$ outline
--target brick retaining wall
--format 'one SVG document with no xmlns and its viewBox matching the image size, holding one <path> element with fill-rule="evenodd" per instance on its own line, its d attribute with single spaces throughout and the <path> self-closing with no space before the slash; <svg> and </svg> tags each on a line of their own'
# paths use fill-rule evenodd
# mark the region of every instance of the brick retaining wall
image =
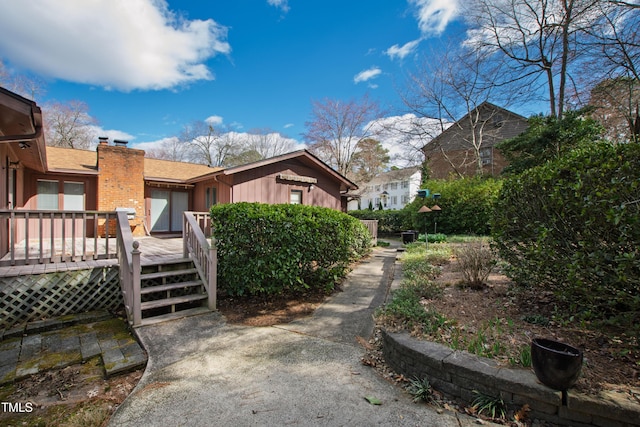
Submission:
<svg viewBox="0 0 640 427">
<path fill-rule="evenodd" d="M 567 405 L 563 406 L 561 393 L 539 383 L 531 370 L 500 367 L 493 360 L 476 356 L 463 351 L 455 351 L 448 347 L 435 343 L 413 339 L 406 333 L 392 333 L 383 331 L 383 350 L 386 363 L 398 373 L 410 378 L 428 379 L 433 387 L 451 397 L 460 399 L 469 404 L 475 399 L 474 390 L 496 397 L 500 396 L 509 407 L 517 409 L 527 403 L 531 409 L 530 417 L 558 424 L 579 427 L 593 426 L 604 427 L 617 427 L 640 426 L 640 404 L 634 404 L 621 393 L 609 392 L 597 398 L 568 391 Z"/>
</svg>

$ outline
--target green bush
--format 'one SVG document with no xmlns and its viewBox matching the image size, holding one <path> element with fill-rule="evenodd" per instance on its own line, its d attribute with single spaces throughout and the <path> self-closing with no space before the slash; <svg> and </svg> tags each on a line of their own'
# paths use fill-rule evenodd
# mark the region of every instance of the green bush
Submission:
<svg viewBox="0 0 640 427">
<path fill-rule="evenodd" d="M 406 212 L 402 210 L 364 210 L 349 211 L 348 213 L 354 217 L 363 220 L 378 220 L 378 230 L 379 234 L 395 234 L 410 228 L 410 223 L 407 222 L 408 218 Z"/>
<path fill-rule="evenodd" d="M 423 232 L 426 228 L 430 234 L 434 231 L 434 221 L 437 221 L 437 232 L 447 234 L 465 234 L 488 235 L 490 231 L 490 227 L 494 204 L 499 193 L 502 181 L 490 178 L 463 178 L 454 180 L 428 180 L 421 187 L 429 189 L 432 195 L 438 193 L 442 196 L 438 199 L 428 198 L 417 198 L 403 209 L 408 227 Z M 439 213 L 419 213 L 420 206 L 426 205 L 430 208 L 436 204 L 442 209 Z"/>
<path fill-rule="evenodd" d="M 529 170 L 505 181 L 496 205 L 493 227 L 493 236 L 501 257 L 511 265 L 507 273 L 520 285 L 530 289 L 548 289 L 553 291 L 564 310 L 583 319 L 613 319 L 636 322 L 640 306 L 640 144 L 611 145 L 606 142 L 584 146 L 557 160 Z"/>
<path fill-rule="evenodd" d="M 213 234 L 217 241 L 219 263 L 218 268 L 218 289 L 222 294 L 235 295 L 260 295 L 291 294 L 314 288 L 332 289 L 335 281 L 346 274 L 350 262 L 364 255 L 372 244 L 367 228 L 353 217 L 331 209 L 304 205 L 274 205 L 254 203 L 235 203 L 212 206 L 211 211 Z"/>
<path fill-rule="evenodd" d="M 431 243 L 443 243 L 447 241 L 447 237 L 445 234 L 441 233 L 436 233 L 438 234 L 427 234 L 426 236 L 428 236 L 428 241 Z M 419 234 L 419 236 L 417 239 L 418 242 L 425 242 L 425 235 L 426 234 Z"/>
</svg>

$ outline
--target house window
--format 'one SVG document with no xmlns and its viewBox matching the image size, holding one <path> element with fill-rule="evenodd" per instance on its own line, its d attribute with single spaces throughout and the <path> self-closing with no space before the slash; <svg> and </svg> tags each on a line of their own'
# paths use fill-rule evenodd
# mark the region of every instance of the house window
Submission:
<svg viewBox="0 0 640 427">
<path fill-rule="evenodd" d="M 381 186 L 380 185 L 376 185 L 375 187 L 375 191 L 378 192 L 381 190 Z"/>
<path fill-rule="evenodd" d="M 208 210 L 213 204 L 214 206 L 217 202 L 217 188 L 214 187 L 208 188 L 206 190 L 205 204 Z"/>
<path fill-rule="evenodd" d="M 59 210 L 58 185 L 58 181 L 38 180 L 37 185 L 37 209 L 44 210 Z"/>
<path fill-rule="evenodd" d="M 378 208 L 380 205 L 380 198 L 375 198 L 375 204 L 374 208 Z"/>
<path fill-rule="evenodd" d="M 390 189 L 393 190 L 397 190 L 398 186 L 398 183 L 396 182 L 392 182 L 390 185 Z"/>
<path fill-rule="evenodd" d="M 390 189 L 389 188 L 389 184 L 387 183 L 383 185 L 383 189 L 386 190 Z"/>
<path fill-rule="evenodd" d="M 62 194 L 60 194 L 60 181 L 42 180 L 37 180 L 37 209 L 44 210 L 55 210 L 78 211 L 85 210 L 85 184 L 81 182 L 63 182 L 62 189 Z"/>
<path fill-rule="evenodd" d="M 402 189 L 406 189 L 409 188 L 409 181 L 407 180 L 401 182 L 401 187 Z"/>
<path fill-rule="evenodd" d="M 72 182 L 64 182 L 63 209 L 69 211 L 80 211 L 85 210 L 85 198 L 84 183 Z"/>
<path fill-rule="evenodd" d="M 482 148 L 480 151 L 480 156 L 482 163 L 482 165 L 490 165 L 492 162 L 492 149 L 490 148 Z"/>
<path fill-rule="evenodd" d="M 405 195 L 401 196 L 401 203 L 403 204 L 407 204 L 409 201 L 409 197 L 408 195 Z"/>
<path fill-rule="evenodd" d="M 391 196 L 390 199 L 390 205 L 397 205 L 397 196 Z"/>
<path fill-rule="evenodd" d="M 302 204 L 302 191 L 300 190 L 291 190 L 290 197 L 290 203 L 293 204 Z"/>
</svg>

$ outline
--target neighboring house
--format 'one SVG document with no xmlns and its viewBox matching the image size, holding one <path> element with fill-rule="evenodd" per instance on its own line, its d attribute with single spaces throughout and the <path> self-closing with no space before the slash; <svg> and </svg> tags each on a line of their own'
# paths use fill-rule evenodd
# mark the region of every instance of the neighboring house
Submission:
<svg viewBox="0 0 640 427">
<path fill-rule="evenodd" d="M 459 120 L 423 147 L 425 158 L 428 163 L 430 178 L 435 179 L 444 179 L 454 176 L 477 176 L 481 170 L 483 175 L 498 176 L 507 164 L 506 160 L 495 146 L 502 141 L 519 135 L 527 129 L 528 123 L 526 118 L 490 103 L 485 102 Z"/>
<path fill-rule="evenodd" d="M 359 194 L 359 202 L 357 199 L 349 202 L 349 210 L 357 210 L 359 203 L 360 209 L 366 209 L 370 206 L 377 210 L 381 203 L 384 210 L 398 210 L 403 208 L 414 199 L 420 186 L 421 180 L 421 172 L 420 167 L 411 167 L 409 168 L 393 170 L 380 174 L 363 186 Z"/>
<path fill-rule="evenodd" d="M 116 141 L 112 144 L 105 138 L 101 138 L 95 151 L 46 147 L 42 131 L 42 114 L 40 108 L 31 101 L 0 87 L 0 209 L 64 211 L 112 211 L 122 207 L 131 212 L 130 223 L 135 235 L 181 232 L 182 228 L 182 211 L 207 211 L 212 204 L 237 202 L 292 203 L 321 206 L 346 211 L 347 192 L 358 189 L 357 185 L 338 173 L 308 151 L 302 150 L 230 169 L 212 168 L 204 165 L 144 158 L 144 151 L 127 147 L 125 141 Z M 7 251 L 9 235 L 6 225 L 0 225 L 0 256 Z"/>
</svg>

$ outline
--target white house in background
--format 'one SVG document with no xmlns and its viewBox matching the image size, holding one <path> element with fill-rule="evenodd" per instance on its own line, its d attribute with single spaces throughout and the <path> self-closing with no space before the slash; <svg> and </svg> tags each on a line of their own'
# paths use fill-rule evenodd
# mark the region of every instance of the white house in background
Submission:
<svg viewBox="0 0 640 427">
<path fill-rule="evenodd" d="M 369 182 L 360 186 L 361 189 L 359 193 L 360 199 L 359 203 L 361 209 L 367 209 L 370 205 L 377 210 L 381 202 L 384 210 L 400 210 L 413 200 L 416 196 L 421 182 L 421 174 L 420 167 L 412 167 L 408 168 L 393 170 L 380 174 Z M 348 210 L 358 210 L 358 200 L 351 200 L 348 205 Z"/>
</svg>

